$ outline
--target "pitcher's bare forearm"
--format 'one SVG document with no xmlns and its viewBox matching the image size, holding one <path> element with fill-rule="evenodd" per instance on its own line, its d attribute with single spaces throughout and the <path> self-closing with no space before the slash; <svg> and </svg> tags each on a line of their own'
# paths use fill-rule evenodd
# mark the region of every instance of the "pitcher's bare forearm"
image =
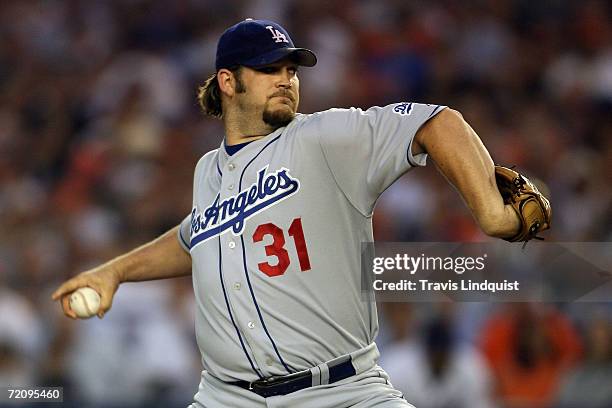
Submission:
<svg viewBox="0 0 612 408">
<path fill-rule="evenodd" d="M 180 245 L 177 238 L 178 225 L 154 240 L 123 255 L 109 262 L 113 264 L 118 271 L 121 282 L 133 282 L 171 278 L 189 275 L 191 274 L 191 258 Z"/>
<path fill-rule="evenodd" d="M 428 122 L 417 134 L 413 148 L 413 153 L 427 152 L 445 178 L 457 189 L 468 206 L 483 231 L 489 235 L 499 237 L 506 237 L 514 235 L 519 227 L 519 219 L 511 207 L 505 205 L 496 184 L 494 170 L 494 164 L 487 150 L 478 136 L 470 126 L 459 113 L 450 109 L 446 109 Z"/>
</svg>

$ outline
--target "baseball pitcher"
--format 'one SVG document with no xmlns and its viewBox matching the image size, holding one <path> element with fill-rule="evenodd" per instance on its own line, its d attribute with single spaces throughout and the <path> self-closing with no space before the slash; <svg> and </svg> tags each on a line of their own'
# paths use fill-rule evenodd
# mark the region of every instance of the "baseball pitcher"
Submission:
<svg viewBox="0 0 612 408">
<path fill-rule="evenodd" d="M 549 225 L 549 203 L 517 172 L 509 180 L 511 192 L 502 197 L 497 184 L 495 166 L 479 138 L 457 112 L 443 106 L 404 102 L 367 109 L 332 109 L 312 114 L 297 114 L 300 97 L 299 69 L 317 64 L 313 51 L 295 47 L 287 31 L 276 22 L 247 19 L 225 30 L 218 43 L 215 72 L 200 90 L 199 101 L 205 113 L 222 119 L 225 129 L 219 148 L 203 155 L 195 169 L 192 210 L 178 226 L 147 245 L 66 281 L 52 296 L 62 302 L 65 315 L 76 318 L 67 301 L 71 292 L 88 285 L 101 294 L 100 318 L 109 310 L 119 283 L 192 275 L 197 308 L 196 332 L 204 369 L 192 407 L 407 407 L 411 406 L 391 384 L 386 373 L 376 364 L 379 355 L 375 340 L 378 330 L 375 300 L 363 301 L 359 266 L 361 242 L 372 242 L 372 212 L 379 195 L 406 171 L 425 165 L 428 155 L 460 193 L 483 231 L 488 235 L 524 242 Z M 533 194 L 520 206 L 522 193 Z"/>
</svg>

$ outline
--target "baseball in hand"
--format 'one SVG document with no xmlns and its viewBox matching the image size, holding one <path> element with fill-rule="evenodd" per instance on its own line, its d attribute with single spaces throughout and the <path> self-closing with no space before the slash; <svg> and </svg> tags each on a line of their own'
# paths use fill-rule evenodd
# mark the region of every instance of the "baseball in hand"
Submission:
<svg viewBox="0 0 612 408">
<path fill-rule="evenodd" d="M 94 289 L 87 287 L 83 287 L 73 292 L 70 296 L 70 307 L 79 318 L 89 318 L 97 314 L 100 304 L 100 296 Z"/>
</svg>

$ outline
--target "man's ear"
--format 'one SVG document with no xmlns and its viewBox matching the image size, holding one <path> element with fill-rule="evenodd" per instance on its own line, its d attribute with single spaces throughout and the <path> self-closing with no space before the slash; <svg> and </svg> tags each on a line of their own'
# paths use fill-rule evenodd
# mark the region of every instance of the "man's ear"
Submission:
<svg viewBox="0 0 612 408">
<path fill-rule="evenodd" d="M 234 75 L 230 70 L 226 69 L 220 69 L 217 74 L 217 79 L 220 91 L 224 94 L 231 97 L 235 94 L 235 89 L 236 83 Z"/>
</svg>

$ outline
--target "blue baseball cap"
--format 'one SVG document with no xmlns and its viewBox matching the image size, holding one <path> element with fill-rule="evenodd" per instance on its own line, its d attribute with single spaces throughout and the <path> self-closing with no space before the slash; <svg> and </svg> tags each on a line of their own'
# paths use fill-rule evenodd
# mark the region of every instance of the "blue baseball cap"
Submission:
<svg viewBox="0 0 612 408">
<path fill-rule="evenodd" d="M 216 70 L 224 68 L 230 68 L 241 65 L 249 67 L 258 67 L 274 63 L 286 57 L 290 57 L 299 65 L 310 67 L 314 66 L 317 61 L 315 54 L 310 50 L 303 48 L 296 48 L 287 31 L 277 23 L 266 20 L 247 19 L 234 25 L 226 30 L 219 39 L 216 56 Z"/>
</svg>

